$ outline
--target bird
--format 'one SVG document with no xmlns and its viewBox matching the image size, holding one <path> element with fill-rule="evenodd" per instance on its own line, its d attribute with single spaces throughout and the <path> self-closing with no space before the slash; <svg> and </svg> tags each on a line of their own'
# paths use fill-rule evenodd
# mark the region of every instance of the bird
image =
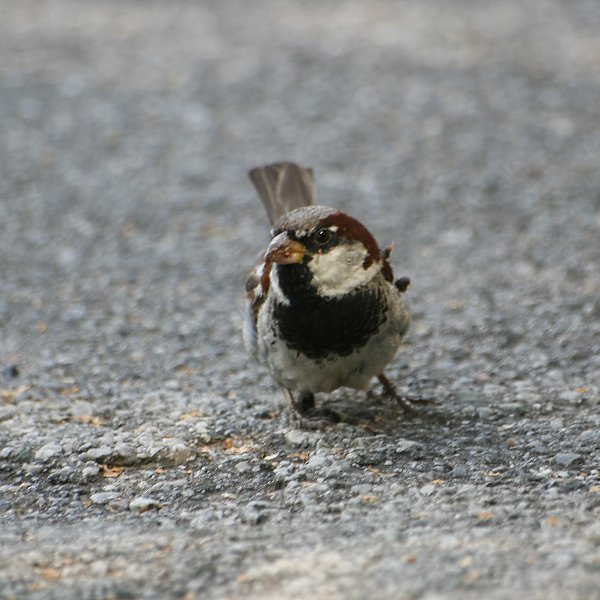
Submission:
<svg viewBox="0 0 600 600">
<path fill-rule="evenodd" d="M 316 204 L 316 190 L 313 170 L 291 162 L 280 162 L 252 168 L 248 175 L 265 209 L 271 225 L 271 239 L 264 254 L 246 280 L 246 307 L 244 321 L 244 342 L 249 353 L 267 369 L 273 379 L 283 390 L 299 418 L 310 423 L 334 423 L 342 420 L 338 412 L 315 405 L 315 395 L 346 387 L 368 391 L 373 378 L 377 378 L 385 394 L 396 399 L 404 409 L 413 413 L 415 401 L 399 394 L 384 373 L 384 369 L 396 354 L 410 323 L 410 312 L 404 297 L 410 281 L 407 277 L 395 278 L 389 259 L 394 246 L 381 249 L 368 229 L 357 219 L 335 208 Z"/>
</svg>

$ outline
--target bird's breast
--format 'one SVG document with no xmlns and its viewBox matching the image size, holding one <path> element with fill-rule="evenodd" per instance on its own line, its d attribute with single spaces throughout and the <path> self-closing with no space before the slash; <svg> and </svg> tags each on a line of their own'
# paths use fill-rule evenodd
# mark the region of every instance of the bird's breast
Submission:
<svg viewBox="0 0 600 600">
<path fill-rule="evenodd" d="M 273 308 L 273 314 L 279 336 L 289 348 L 314 359 L 324 358 L 333 355 L 346 356 L 367 344 L 370 338 L 378 332 L 381 325 L 386 319 L 387 306 L 377 287 L 369 289 L 365 286 L 338 298 L 323 298 L 314 294 L 305 294 L 288 303 L 276 302 Z"/>
</svg>

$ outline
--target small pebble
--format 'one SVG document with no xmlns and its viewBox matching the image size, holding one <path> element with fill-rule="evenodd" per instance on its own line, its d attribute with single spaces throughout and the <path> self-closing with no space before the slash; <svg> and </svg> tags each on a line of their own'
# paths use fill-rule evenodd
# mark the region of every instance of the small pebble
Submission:
<svg viewBox="0 0 600 600">
<path fill-rule="evenodd" d="M 163 441 L 164 446 L 159 452 L 160 458 L 170 463 L 179 464 L 185 463 L 193 454 L 191 449 L 181 440 L 177 438 L 165 438 Z"/>
<path fill-rule="evenodd" d="M 45 467 L 44 465 L 40 464 L 29 464 L 27 463 L 23 465 L 23 467 L 26 472 L 31 475 L 36 475 L 44 471 Z"/>
<path fill-rule="evenodd" d="M 247 524 L 253 525 L 257 525 L 261 524 L 267 520 L 269 516 L 267 512 L 266 513 L 264 509 L 269 506 L 259 502 L 251 502 L 243 509 L 241 516 L 242 521 Z"/>
<path fill-rule="evenodd" d="M 62 454 L 63 450 L 62 445 L 52 442 L 47 444 L 46 444 L 37 450 L 35 454 L 35 460 L 45 462 L 58 455 Z"/>
<path fill-rule="evenodd" d="M 466 466 L 462 465 L 455 465 L 452 469 L 451 474 L 457 477 L 464 477 L 468 474 L 468 470 Z"/>
<path fill-rule="evenodd" d="M 292 445 L 307 446 L 310 439 L 310 433 L 308 432 L 295 429 L 286 432 L 285 437 L 286 442 Z"/>
<path fill-rule="evenodd" d="M 181 390 L 182 386 L 180 381 L 176 380 L 169 380 L 164 383 L 164 387 L 169 390 L 173 390 L 176 391 Z"/>
<path fill-rule="evenodd" d="M 548 447 L 538 442 L 534 442 L 531 447 L 531 451 L 541 455 L 544 455 L 548 453 Z"/>
<path fill-rule="evenodd" d="M 111 453 L 113 460 L 116 458 L 119 465 L 130 466 L 135 464 L 138 462 L 137 457 L 137 449 L 129 444 L 120 442 L 114 446 L 114 448 Z"/>
<path fill-rule="evenodd" d="M 113 450 L 109 447 L 100 447 L 98 448 L 91 448 L 85 452 L 84 458 L 95 461 L 99 462 L 103 462 L 106 458 L 112 454 Z"/>
<path fill-rule="evenodd" d="M 555 462 L 559 465 L 566 467 L 580 461 L 582 458 L 580 454 L 572 453 L 559 453 L 555 455 Z"/>
<path fill-rule="evenodd" d="M 308 469 L 319 469 L 327 465 L 329 461 L 326 457 L 318 454 L 315 454 L 309 459 L 306 465 Z"/>
<path fill-rule="evenodd" d="M 480 407 L 478 408 L 477 409 L 477 414 L 480 419 L 486 419 L 490 418 L 493 414 L 493 410 L 488 407 Z"/>
<path fill-rule="evenodd" d="M 435 485 L 431 484 L 427 484 L 427 485 L 422 486 L 419 491 L 421 495 L 430 496 L 435 492 Z"/>
<path fill-rule="evenodd" d="M 90 499 L 93 504 L 104 505 L 119 497 L 120 494 L 117 492 L 112 492 L 98 492 L 91 495 Z"/>
<path fill-rule="evenodd" d="M 583 396 L 584 395 L 575 391 L 564 391 L 559 394 L 559 398 L 563 401 L 572 404 L 576 404 L 580 403 Z"/>
<path fill-rule="evenodd" d="M 20 371 L 17 365 L 13 364 L 7 366 L 2 370 L 2 374 L 5 379 L 14 379 L 20 376 Z"/>
<path fill-rule="evenodd" d="M 398 453 L 402 453 L 412 449 L 417 448 L 423 445 L 418 442 L 407 439 L 401 439 L 397 441 L 396 452 Z"/>
<path fill-rule="evenodd" d="M 247 473 L 251 471 L 252 469 L 252 465 L 247 461 L 240 461 L 234 467 L 237 472 L 242 473 Z"/>
<path fill-rule="evenodd" d="M 534 392 L 528 391 L 520 391 L 515 394 L 516 400 L 530 405 L 535 403 L 539 401 L 541 397 L 540 395 Z"/>
<path fill-rule="evenodd" d="M 133 512 L 143 513 L 149 510 L 154 509 L 160 509 L 160 503 L 156 500 L 145 496 L 141 496 L 136 498 L 129 503 L 129 510 Z"/>
<path fill-rule="evenodd" d="M 352 486 L 352 493 L 356 494 L 357 495 L 367 495 L 372 493 L 373 487 L 371 484 L 357 484 Z"/>
<path fill-rule="evenodd" d="M 82 473 L 83 476 L 86 481 L 90 479 L 94 478 L 98 476 L 100 472 L 100 468 L 96 465 L 90 465 L 83 468 Z"/>
</svg>

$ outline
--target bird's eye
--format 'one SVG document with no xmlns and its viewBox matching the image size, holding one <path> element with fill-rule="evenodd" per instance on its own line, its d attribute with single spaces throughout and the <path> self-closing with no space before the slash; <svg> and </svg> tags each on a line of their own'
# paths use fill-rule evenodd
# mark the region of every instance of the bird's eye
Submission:
<svg viewBox="0 0 600 600">
<path fill-rule="evenodd" d="M 324 228 L 319 230 L 318 230 L 315 235 L 315 239 L 318 244 L 320 245 L 324 245 L 331 240 L 331 232 L 328 228 Z"/>
</svg>

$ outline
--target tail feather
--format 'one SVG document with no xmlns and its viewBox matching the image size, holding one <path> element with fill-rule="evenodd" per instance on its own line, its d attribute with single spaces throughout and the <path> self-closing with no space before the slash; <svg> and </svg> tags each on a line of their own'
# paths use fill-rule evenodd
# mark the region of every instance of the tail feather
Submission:
<svg viewBox="0 0 600 600">
<path fill-rule="evenodd" d="M 253 168 L 248 174 L 263 204 L 272 225 L 283 215 L 297 208 L 315 204 L 316 196 L 314 177 L 312 169 L 302 167 L 292 162 L 282 162 Z"/>
</svg>

